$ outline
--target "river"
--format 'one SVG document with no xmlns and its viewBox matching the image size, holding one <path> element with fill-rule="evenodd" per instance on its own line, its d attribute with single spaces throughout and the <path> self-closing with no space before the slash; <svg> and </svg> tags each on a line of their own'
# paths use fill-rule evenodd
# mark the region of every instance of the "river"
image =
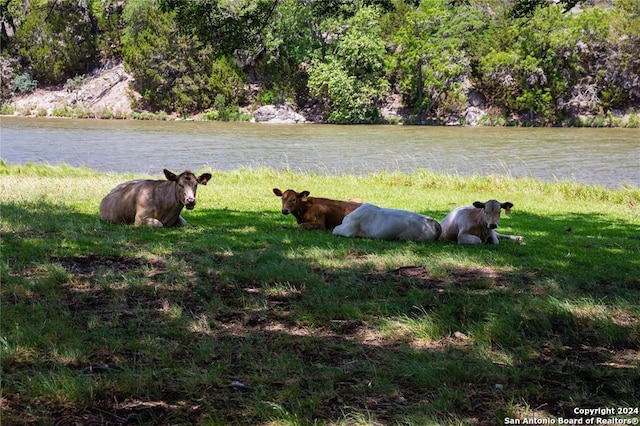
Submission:
<svg viewBox="0 0 640 426">
<path fill-rule="evenodd" d="M 341 126 L 312 124 L 296 125 L 179 121 L 144 121 L 1 117 L 0 122 L 0 157 L 9 164 L 36 162 L 82 166 L 106 172 L 130 172 L 160 175 L 164 167 L 178 172 L 188 168 L 197 171 L 205 169 L 229 170 L 247 167 L 265 167 L 330 174 L 363 174 L 380 171 L 409 172 L 419 169 L 464 176 L 498 174 L 519 177 L 531 177 L 545 181 L 568 180 L 614 188 L 626 183 L 640 188 L 640 129 L 457 127 L 411 126 Z"/>
</svg>

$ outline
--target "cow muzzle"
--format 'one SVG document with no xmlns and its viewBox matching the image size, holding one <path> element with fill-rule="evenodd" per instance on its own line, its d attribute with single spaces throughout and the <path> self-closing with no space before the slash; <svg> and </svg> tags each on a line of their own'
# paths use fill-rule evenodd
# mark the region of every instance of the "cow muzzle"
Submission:
<svg viewBox="0 0 640 426">
<path fill-rule="evenodd" d="M 196 202 L 195 198 L 187 198 L 184 203 L 185 207 L 189 210 L 191 210 L 195 208 Z"/>
<path fill-rule="evenodd" d="M 287 215 L 291 213 L 290 212 L 288 209 L 282 209 L 282 213 L 283 215 Z"/>
</svg>

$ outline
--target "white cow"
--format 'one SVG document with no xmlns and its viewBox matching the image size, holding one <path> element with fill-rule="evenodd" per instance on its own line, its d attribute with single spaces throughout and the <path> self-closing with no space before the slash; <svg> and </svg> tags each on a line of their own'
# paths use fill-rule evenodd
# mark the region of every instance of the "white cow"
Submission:
<svg viewBox="0 0 640 426">
<path fill-rule="evenodd" d="M 383 208 L 370 204 L 363 204 L 345 217 L 342 224 L 333 229 L 334 236 L 373 238 L 387 240 L 419 241 L 436 240 L 441 234 L 441 225 L 434 219 L 424 215 L 408 211 L 402 210 Z"/>
<path fill-rule="evenodd" d="M 509 239 L 519 243 L 523 241 L 523 237 L 500 234 L 495 231 L 498 225 L 502 208 L 508 215 L 513 205 L 511 202 L 501 203 L 495 200 L 490 200 L 485 203 L 477 201 L 471 206 L 458 207 L 452 211 L 441 221 L 442 231 L 440 238 L 442 240 L 454 240 L 461 244 L 498 244 L 498 239 Z"/>
</svg>

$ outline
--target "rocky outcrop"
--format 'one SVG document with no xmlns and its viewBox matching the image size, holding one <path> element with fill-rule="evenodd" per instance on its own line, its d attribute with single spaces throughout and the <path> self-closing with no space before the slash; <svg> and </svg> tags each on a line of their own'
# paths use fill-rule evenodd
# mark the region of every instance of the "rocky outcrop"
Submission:
<svg viewBox="0 0 640 426">
<path fill-rule="evenodd" d="M 52 115 L 53 111 L 75 110 L 82 116 L 101 116 L 108 113 L 113 116 L 125 118 L 132 112 L 131 103 L 132 97 L 140 97 L 131 91 L 129 86 L 133 79 L 124 69 L 124 65 L 120 64 L 114 67 L 97 72 L 93 75 L 78 81 L 74 84 L 68 84 L 58 90 L 52 89 L 38 89 L 34 92 L 23 96 L 18 96 L 12 100 L 11 104 L 16 112 L 20 115 Z"/>
<path fill-rule="evenodd" d="M 303 116 L 299 114 L 288 104 L 282 105 L 269 105 L 263 106 L 254 111 L 253 116 L 253 121 L 264 123 L 303 123 L 307 120 Z"/>
<path fill-rule="evenodd" d="M 467 125 L 478 125 L 482 119 L 486 114 L 485 111 L 475 106 L 470 106 L 465 113 L 465 120 Z"/>
</svg>

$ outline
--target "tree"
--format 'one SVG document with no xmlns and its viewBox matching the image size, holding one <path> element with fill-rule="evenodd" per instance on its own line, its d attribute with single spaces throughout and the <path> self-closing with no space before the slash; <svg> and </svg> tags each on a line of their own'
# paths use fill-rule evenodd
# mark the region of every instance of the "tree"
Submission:
<svg viewBox="0 0 640 426">
<path fill-rule="evenodd" d="M 124 7 L 123 3 L 119 0 L 93 0 L 91 3 L 91 9 L 98 29 L 96 39 L 96 46 L 98 58 L 103 65 L 111 61 L 120 61 L 122 57 L 121 46 L 121 37 L 123 29 L 123 23 L 121 17 Z"/>
<path fill-rule="evenodd" d="M 496 20 L 489 29 L 484 44 L 485 48 L 477 58 L 476 83 L 487 95 L 492 104 L 504 109 L 507 113 L 528 114 L 529 120 L 539 120 L 547 124 L 555 123 L 568 114 L 576 98 L 587 84 L 590 93 L 597 93 L 606 57 L 606 41 L 608 13 L 600 8 L 592 8 L 577 14 L 565 14 L 560 4 L 537 8 L 532 16 L 504 21 Z M 597 101 L 594 97 L 589 104 L 592 109 Z"/>
<path fill-rule="evenodd" d="M 262 29 L 269 23 L 279 0 L 238 0 L 234 1 L 218 0 L 204 0 L 195 2 L 190 0 L 160 0 L 160 6 L 163 11 L 171 11 L 175 13 L 175 18 L 179 29 L 185 34 L 196 36 L 213 49 L 216 56 L 233 55 L 236 50 L 254 50 Z"/>
<path fill-rule="evenodd" d="M 93 69 L 97 64 L 96 40 L 97 26 L 91 11 L 84 2 L 80 2 L 69 0 L 32 2 L 24 20 L 16 30 L 15 37 L 13 44 L 18 53 L 25 61 L 33 77 L 42 83 L 60 83 L 66 80 L 68 76 L 86 73 Z"/>
<path fill-rule="evenodd" d="M 422 2 L 418 8 L 407 11 L 403 23 L 394 35 L 395 51 L 391 59 L 390 68 L 397 78 L 400 92 L 406 105 L 413 107 L 421 120 L 430 115 L 439 104 L 447 96 L 451 98 L 460 98 L 460 83 L 470 71 L 470 62 L 465 50 L 466 42 L 463 36 L 476 30 L 484 24 L 467 5 L 454 9 L 441 2 Z"/>
<path fill-rule="evenodd" d="M 605 82 L 602 92 L 602 97 L 604 102 L 614 107 L 619 107 L 629 104 L 637 104 L 640 100 L 640 3 L 634 0 L 616 0 L 616 7 L 609 20 L 611 24 L 608 40 L 609 49 L 605 66 L 606 71 L 604 77 Z"/>
<path fill-rule="evenodd" d="M 222 95 L 227 104 L 237 104 L 244 94 L 245 77 L 235 64 L 224 56 L 215 58 L 210 48 L 201 43 L 197 37 L 179 33 L 172 13 L 161 11 L 153 0 L 131 0 L 126 4 L 123 15 L 126 24 L 123 36 L 123 54 L 126 67 L 135 77 L 135 83 L 142 96 L 153 108 L 182 113 L 194 112 L 212 107 L 217 95 Z"/>
<path fill-rule="evenodd" d="M 318 58 L 313 61 L 309 69 L 309 92 L 323 103 L 328 113 L 328 120 L 332 123 L 374 123 L 379 117 L 379 105 L 390 86 L 384 76 L 385 47 L 381 37 L 381 31 L 378 22 L 378 11 L 371 7 L 363 7 L 352 18 L 345 20 L 342 33 L 336 35 L 337 41 L 329 46 L 331 49 L 324 59 Z"/>
</svg>

